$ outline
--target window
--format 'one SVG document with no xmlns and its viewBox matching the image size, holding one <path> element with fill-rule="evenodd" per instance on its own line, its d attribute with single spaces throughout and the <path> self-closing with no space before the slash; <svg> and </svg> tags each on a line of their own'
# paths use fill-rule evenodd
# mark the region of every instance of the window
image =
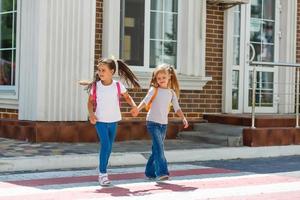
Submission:
<svg viewBox="0 0 300 200">
<path fill-rule="evenodd" d="M 177 50 L 177 10 L 178 4 L 177 0 L 151 0 L 150 21 L 151 21 L 150 28 L 150 67 L 152 68 L 161 63 L 168 63 L 176 66 Z"/>
<path fill-rule="evenodd" d="M 145 1 L 137 0 L 122 0 L 121 2 L 120 37 L 120 57 L 130 65 L 140 66 L 144 66 L 144 52 L 140 50 L 144 48 L 144 15 Z"/>
<path fill-rule="evenodd" d="M 128 63 L 128 64 L 136 66 L 146 66 L 146 63 L 149 63 L 149 67 L 153 68 L 154 67 L 161 63 L 169 63 L 176 66 L 177 60 L 177 30 L 178 0 L 143 0 L 121 0 L 120 27 L 120 57 Z M 145 12 L 149 14 L 150 19 L 148 22 L 145 18 Z M 145 48 L 150 49 L 145 52 L 149 54 L 144 57 L 145 51 L 144 53 Z M 145 30 L 150 32 L 145 34 Z M 145 37 L 145 35 L 149 35 L 149 37 Z"/>
<path fill-rule="evenodd" d="M 256 54 L 254 60 L 254 61 L 258 61 L 273 62 L 274 60 L 274 51 L 275 17 L 275 1 L 271 0 L 257 0 L 252 2 L 251 7 L 251 28 L 250 43 L 254 46 Z"/>
<path fill-rule="evenodd" d="M 240 47 L 241 33 L 240 28 L 241 30 L 241 7 L 239 6 L 235 6 L 237 7 L 234 7 L 233 15 L 234 21 L 233 28 L 234 26 L 233 35 L 233 59 L 232 64 L 233 62 L 232 71 L 232 110 L 238 110 L 239 108 L 239 103 L 240 79 L 240 62 Z"/>
<path fill-rule="evenodd" d="M 103 15 L 102 57 L 109 57 L 114 56 L 124 60 L 137 75 L 141 83 L 142 87 L 148 87 L 149 81 L 149 77 L 151 77 L 152 68 L 161 63 L 168 63 L 172 64 L 176 67 L 182 89 L 190 89 L 201 90 L 203 87 L 211 78 L 206 76 L 205 70 L 206 20 L 206 1 L 192 0 L 113 0 L 103 0 L 103 8 L 105 11 Z"/>
<path fill-rule="evenodd" d="M 0 86 L 15 86 L 16 70 L 16 32 L 17 10 L 17 0 L 0 0 L 0 22 L 1 26 L 0 39 Z"/>
</svg>

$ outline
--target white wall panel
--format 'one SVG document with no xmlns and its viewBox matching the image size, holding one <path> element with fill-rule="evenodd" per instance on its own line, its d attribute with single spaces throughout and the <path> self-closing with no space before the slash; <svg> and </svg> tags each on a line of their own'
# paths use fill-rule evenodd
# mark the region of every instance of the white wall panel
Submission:
<svg viewBox="0 0 300 200">
<path fill-rule="evenodd" d="M 54 121 L 69 121 L 86 120 L 87 116 L 86 105 L 87 94 L 78 84 L 78 80 L 83 79 L 91 78 L 93 73 L 94 55 L 95 19 L 95 0 L 22 0 L 21 9 L 21 26 L 20 73 L 20 85 L 19 118 L 25 120 Z"/>
</svg>

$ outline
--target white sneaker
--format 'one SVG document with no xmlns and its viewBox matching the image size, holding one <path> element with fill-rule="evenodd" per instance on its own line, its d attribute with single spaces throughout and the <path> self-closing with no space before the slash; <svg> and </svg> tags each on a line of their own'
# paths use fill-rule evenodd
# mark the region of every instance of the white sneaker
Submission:
<svg viewBox="0 0 300 200">
<path fill-rule="evenodd" d="M 103 186 L 109 186 L 111 183 L 108 178 L 108 175 L 106 174 L 99 174 L 98 180 L 100 185 Z"/>
</svg>

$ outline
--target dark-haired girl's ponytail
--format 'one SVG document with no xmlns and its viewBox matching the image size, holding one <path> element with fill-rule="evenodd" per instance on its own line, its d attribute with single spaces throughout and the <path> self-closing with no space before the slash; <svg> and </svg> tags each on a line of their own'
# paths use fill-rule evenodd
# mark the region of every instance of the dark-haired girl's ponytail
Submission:
<svg viewBox="0 0 300 200">
<path fill-rule="evenodd" d="M 124 61 L 118 59 L 118 60 L 115 61 L 116 68 L 116 72 L 120 77 L 120 78 L 125 80 L 126 84 L 129 85 L 133 86 L 135 88 L 139 88 L 141 87 L 139 83 L 138 84 L 138 79 L 130 69 L 127 64 L 123 62 Z"/>
</svg>

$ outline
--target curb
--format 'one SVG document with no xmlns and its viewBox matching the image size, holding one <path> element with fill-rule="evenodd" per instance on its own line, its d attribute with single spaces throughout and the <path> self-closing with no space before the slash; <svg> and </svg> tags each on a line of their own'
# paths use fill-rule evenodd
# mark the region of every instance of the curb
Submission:
<svg viewBox="0 0 300 200">
<path fill-rule="evenodd" d="M 201 161 L 216 160 L 241 159 L 287 156 L 300 155 L 300 145 L 292 145 L 288 146 L 280 146 L 258 147 L 227 147 L 221 148 L 201 149 L 179 150 L 173 150 L 165 151 L 166 157 L 169 163 L 177 163 Z M 54 170 L 57 169 L 96 168 L 98 165 L 98 154 L 74 154 L 72 155 L 39 156 L 29 157 L 23 157 L 1 158 L 0 161 L 0 172 L 32 171 Z M 109 166 L 120 166 L 143 165 L 147 163 L 147 159 L 144 155 L 150 152 L 130 152 L 126 153 L 112 153 L 110 159 Z"/>
</svg>

